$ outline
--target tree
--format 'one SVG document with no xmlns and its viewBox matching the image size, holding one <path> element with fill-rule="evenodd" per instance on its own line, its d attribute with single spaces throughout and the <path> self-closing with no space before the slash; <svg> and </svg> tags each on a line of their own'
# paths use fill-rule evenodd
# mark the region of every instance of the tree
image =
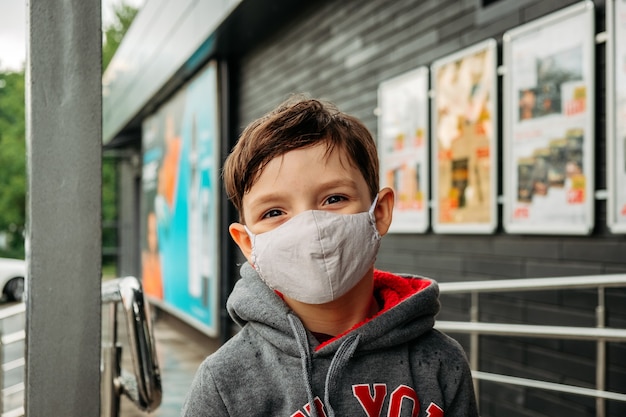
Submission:
<svg viewBox="0 0 626 417">
<path fill-rule="evenodd" d="M 25 110 L 24 71 L 18 72 L 0 72 L 0 183 L 2 187 L 0 193 L 0 234 L 3 238 L 3 243 L 0 247 L 0 256 L 20 258 L 24 258 L 24 239 L 26 204 L 26 168 L 25 135 Z"/>
<path fill-rule="evenodd" d="M 113 6 L 114 18 L 114 22 L 103 29 L 103 43 L 102 54 L 103 58 L 102 67 L 103 73 L 108 66 L 122 41 L 122 40 L 133 21 L 138 11 L 139 10 L 123 2 Z"/>
</svg>

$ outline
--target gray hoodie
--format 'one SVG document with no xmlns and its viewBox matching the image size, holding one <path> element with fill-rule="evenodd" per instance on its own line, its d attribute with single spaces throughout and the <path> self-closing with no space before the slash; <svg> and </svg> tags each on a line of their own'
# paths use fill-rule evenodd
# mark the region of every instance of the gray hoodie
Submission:
<svg viewBox="0 0 626 417">
<path fill-rule="evenodd" d="M 184 417 L 259 416 L 307 417 L 401 417 L 478 417 L 470 371 L 464 351 L 457 342 L 433 328 L 434 318 L 439 309 L 437 282 L 424 278 L 401 276 L 374 270 L 375 292 L 381 311 L 346 333 L 320 344 L 278 295 L 262 282 L 252 267 L 246 263 L 241 267 L 241 276 L 227 302 L 227 308 L 231 316 L 243 329 L 201 364 L 194 379 L 182 412 Z"/>
</svg>

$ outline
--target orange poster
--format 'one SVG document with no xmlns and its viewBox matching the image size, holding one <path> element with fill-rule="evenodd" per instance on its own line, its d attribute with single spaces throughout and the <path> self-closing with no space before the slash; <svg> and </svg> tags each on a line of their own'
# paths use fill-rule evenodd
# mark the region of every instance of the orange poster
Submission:
<svg viewBox="0 0 626 417">
<path fill-rule="evenodd" d="M 440 233 L 490 233 L 495 229 L 497 222 L 497 208 L 496 201 L 497 183 L 496 148 L 495 135 L 497 130 L 496 117 L 496 44 L 494 40 L 484 42 L 433 63 L 431 73 L 434 95 L 432 104 L 433 126 L 432 136 L 433 198 L 433 229 Z"/>
</svg>

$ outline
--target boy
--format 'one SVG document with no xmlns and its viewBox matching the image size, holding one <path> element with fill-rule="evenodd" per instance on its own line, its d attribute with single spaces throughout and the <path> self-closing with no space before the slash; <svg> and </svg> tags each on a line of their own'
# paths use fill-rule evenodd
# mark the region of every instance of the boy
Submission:
<svg viewBox="0 0 626 417">
<path fill-rule="evenodd" d="M 379 190 L 377 150 L 371 135 L 360 121 L 321 101 L 301 99 L 283 104 L 268 115 L 248 125 L 225 163 L 223 174 L 226 190 L 240 215 L 240 223 L 233 223 L 228 230 L 248 261 L 241 268 L 241 276 L 226 304 L 230 315 L 243 329 L 203 363 L 196 374 L 183 409 L 183 416 L 283 416 L 287 417 L 424 416 L 437 417 L 478 416 L 471 377 L 465 354 L 456 342 L 432 328 L 439 308 L 437 283 L 424 278 L 399 276 L 372 268 L 382 238 L 391 224 L 394 195 L 390 188 Z"/>
</svg>

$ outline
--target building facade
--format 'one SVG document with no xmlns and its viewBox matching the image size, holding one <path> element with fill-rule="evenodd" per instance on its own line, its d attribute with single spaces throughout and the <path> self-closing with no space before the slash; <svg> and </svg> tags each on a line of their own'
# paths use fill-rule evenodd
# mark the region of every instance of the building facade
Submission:
<svg viewBox="0 0 626 417">
<path fill-rule="evenodd" d="M 104 121 L 105 149 L 117 150 L 120 170 L 120 273 L 144 275 L 151 258 L 140 254 L 149 248 L 150 213 L 154 213 L 155 232 L 159 237 L 161 287 L 147 290 L 156 304 L 182 317 L 210 335 L 225 340 L 233 330 L 223 306 L 237 275 L 237 266 L 243 259 L 227 234 L 228 223 L 238 220 L 219 183 L 219 167 L 245 126 L 296 92 L 333 101 L 340 109 L 361 119 L 378 139 L 382 160 L 398 151 L 398 135 L 383 121 L 390 112 L 411 125 L 424 154 L 408 157 L 415 169 L 381 171 L 381 180 L 407 190 L 406 215 L 397 213 L 404 226 L 384 237 L 376 266 L 381 269 L 424 275 L 443 282 L 626 273 L 626 240 L 619 209 L 610 205 L 620 198 L 624 146 L 614 132 L 621 116 L 606 103 L 620 104 L 607 98 L 621 87 L 613 82 L 606 57 L 608 41 L 617 29 L 606 28 L 613 9 L 624 1 L 520 0 L 359 0 L 302 2 L 276 1 L 171 2 L 152 0 L 142 10 L 105 76 Z M 519 338 L 481 337 L 479 369 L 595 388 L 596 384 L 596 346 L 591 342 Z M 595 326 L 597 294 L 591 290 L 481 295 L 480 320 L 512 323 Z M 595 399 L 481 381 L 480 398 L 482 416 L 595 416 Z M 606 390 L 626 392 L 626 345 L 608 342 Z M 607 327 L 626 328 L 626 292 L 616 289 L 606 289 Z M 444 295 L 440 320 L 469 320 L 469 297 Z M 405 98 L 403 88 L 393 91 L 391 82 L 422 68 L 426 90 L 417 86 L 415 102 Z M 463 148 L 458 141 L 446 140 L 450 111 L 458 111 L 451 128 L 474 145 Z M 606 416 L 626 415 L 626 403 L 608 400 Z M 513 138 L 535 133 L 536 146 L 517 145 Z M 481 212 L 487 219 L 471 213 L 478 200 L 490 202 Z M 473 97 L 484 98 L 481 110 L 471 116 Z M 532 94 L 529 122 L 523 121 L 527 94 Z M 475 74 L 463 65 L 484 58 Z M 171 248 L 187 245 L 185 253 L 166 252 L 167 238 Z M 454 335 L 469 352 L 469 336 Z M 160 175 L 171 179 L 169 192 L 159 182 Z M 416 115 L 404 114 L 401 106 L 412 106 Z M 386 134 L 394 144 L 385 155 Z M 576 127 L 584 129 L 583 139 L 576 139 Z M 607 148 L 623 152 L 615 160 Z M 442 93 L 455 82 L 451 97 Z M 463 84 L 463 75 L 479 77 Z M 566 200 L 549 200 L 560 192 Z M 470 99 L 460 93 L 469 85 Z M 539 138 L 538 129 L 553 136 Z M 186 227 L 183 237 L 174 231 Z M 417 218 L 412 228 L 411 209 Z"/>
</svg>

